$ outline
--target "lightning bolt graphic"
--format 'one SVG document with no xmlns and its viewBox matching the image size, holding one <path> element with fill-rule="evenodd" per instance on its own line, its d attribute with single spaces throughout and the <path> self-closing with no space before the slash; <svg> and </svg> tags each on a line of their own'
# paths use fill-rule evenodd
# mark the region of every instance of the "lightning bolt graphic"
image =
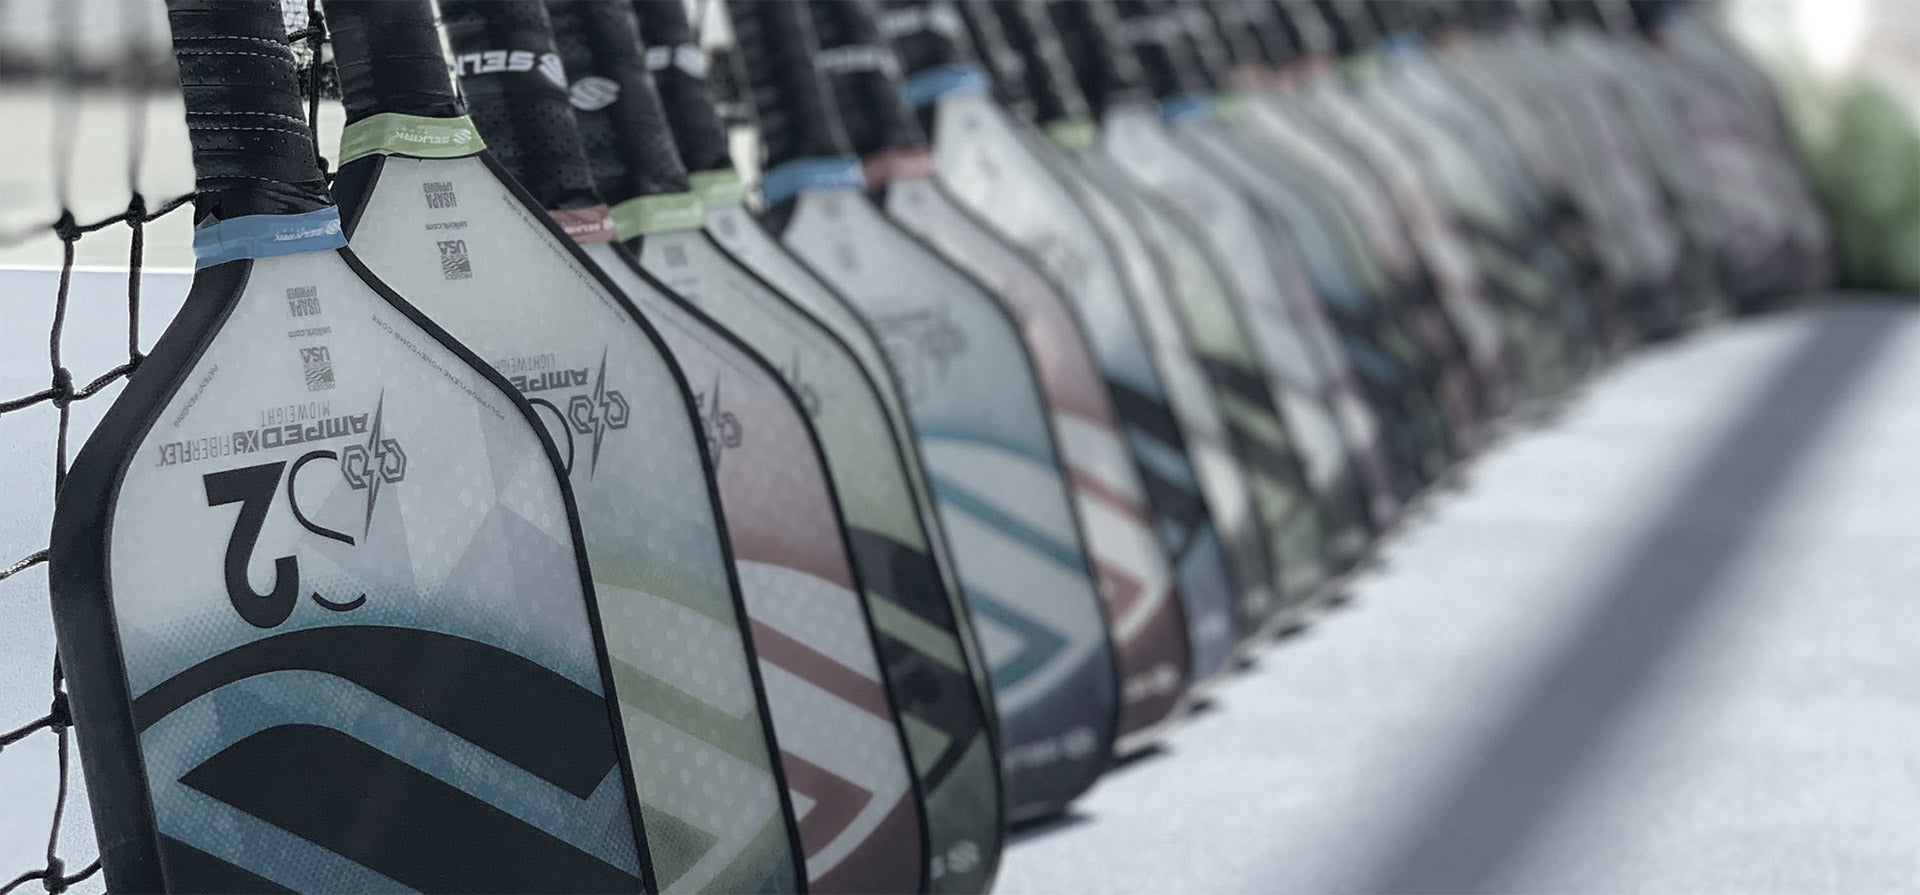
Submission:
<svg viewBox="0 0 1920 895">
<path fill-rule="evenodd" d="M 380 470 L 383 466 L 384 454 L 381 437 L 384 390 L 382 390 L 377 401 L 373 424 L 370 428 L 370 437 L 367 443 L 368 467 L 366 473 L 368 480 L 368 491 L 363 524 L 363 542 L 370 531 L 371 518 L 381 483 Z"/>
<path fill-rule="evenodd" d="M 590 473 L 597 472 L 597 461 L 608 425 L 607 420 L 607 401 L 605 395 L 605 371 L 607 355 L 607 349 L 603 348 L 603 353 L 593 390 L 593 401 L 596 411 L 593 431 Z"/>
</svg>

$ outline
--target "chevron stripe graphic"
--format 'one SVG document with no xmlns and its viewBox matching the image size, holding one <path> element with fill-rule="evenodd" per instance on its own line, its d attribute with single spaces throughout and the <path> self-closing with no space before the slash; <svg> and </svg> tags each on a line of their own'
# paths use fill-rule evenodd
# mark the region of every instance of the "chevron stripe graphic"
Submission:
<svg viewBox="0 0 1920 895">
<path fill-rule="evenodd" d="M 811 889 L 830 892 L 834 886 L 820 886 L 844 864 L 859 870 L 850 877 L 884 888 L 918 885 L 920 860 L 917 824 L 886 823 L 902 811 L 912 812 L 913 789 L 894 718 L 866 630 L 858 596 L 850 590 L 793 569 L 756 561 L 739 561 L 740 576 L 769 705 L 806 858 Z"/>
</svg>

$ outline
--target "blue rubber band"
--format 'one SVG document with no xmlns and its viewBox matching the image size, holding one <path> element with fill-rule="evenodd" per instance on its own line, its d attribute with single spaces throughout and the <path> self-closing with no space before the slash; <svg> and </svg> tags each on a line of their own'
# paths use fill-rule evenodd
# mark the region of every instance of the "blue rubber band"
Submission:
<svg viewBox="0 0 1920 895">
<path fill-rule="evenodd" d="M 281 215 L 277 214 L 248 215 L 218 222 L 195 231 L 193 241 L 197 268 L 203 268 L 241 259 L 256 259 L 308 252 L 339 249 L 347 245 L 337 207 L 329 206 L 311 212 Z"/>
<path fill-rule="evenodd" d="M 762 179 L 761 190 L 765 206 L 771 208 L 779 205 L 805 190 L 864 189 L 865 183 L 858 158 L 853 156 L 799 158 L 781 163 L 768 170 Z"/>
</svg>

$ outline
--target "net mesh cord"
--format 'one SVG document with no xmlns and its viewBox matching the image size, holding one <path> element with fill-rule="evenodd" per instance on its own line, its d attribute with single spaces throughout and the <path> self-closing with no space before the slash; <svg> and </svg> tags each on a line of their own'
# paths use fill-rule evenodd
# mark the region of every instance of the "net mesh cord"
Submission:
<svg viewBox="0 0 1920 895">
<path fill-rule="evenodd" d="M 0 674 L 0 731 L 0 895 L 39 890 L 54 893 L 104 890 L 81 779 L 61 667 L 49 650 L 19 649 L 20 644 L 53 644 L 46 607 L 23 607 L 22 603 L 47 600 L 47 542 L 52 510 L 73 453 L 127 377 L 138 368 L 157 331 L 141 332 L 142 273 L 149 261 L 148 234 L 158 224 L 178 224 L 160 245 L 174 268 L 191 262 L 182 237 L 194 198 L 190 180 L 169 186 L 169 195 L 150 196 L 142 189 L 151 128 L 167 123 L 155 116 L 155 97 L 177 100 L 178 88 L 161 0 L 0 0 L 0 102 L 24 103 L 43 96 L 52 114 L 40 133 L 0 133 L 7 147 L 45 140 L 45 169 L 8 172 L 0 182 L 0 207 L 9 203 L 7 188 L 34 179 L 23 193 L 51 193 L 52 217 L 21 221 L 17 212 L 0 223 L 0 272 L 9 288 L 38 273 L 51 282 L 51 294 L 0 294 L 0 348 L 13 373 L 34 360 L 16 353 L 30 338 L 23 330 L 50 307 L 50 322 L 37 340 L 44 361 L 33 387 L 21 392 L 17 375 L 0 378 L 0 454 L 41 464 L 39 483 L 50 470 L 51 489 L 18 487 L 19 478 L 0 479 Z M 314 0 L 279 0 L 309 103 L 309 121 L 321 119 L 321 100 L 339 96 L 319 10 Z M 74 369 L 72 351 L 70 319 L 88 323 L 125 314 L 124 353 L 117 362 Z M 123 138 L 126 143 L 121 171 L 87 165 L 89 143 Z M 100 115 L 83 120 L 82 106 L 95 110 L 104 103 L 124 106 L 124 113 L 107 121 L 123 135 L 102 132 Z M 96 290 L 75 290 L 76 275 L 119 283 L 107 303 Z M 125 243 L 124 255 L 89 251 L 85 241 Z M 51 804 L 21 804 L 42 787 L 53 776 Z M 114 200 L 115 211 L 99 213 L 103 193 Z"/>
</svg>

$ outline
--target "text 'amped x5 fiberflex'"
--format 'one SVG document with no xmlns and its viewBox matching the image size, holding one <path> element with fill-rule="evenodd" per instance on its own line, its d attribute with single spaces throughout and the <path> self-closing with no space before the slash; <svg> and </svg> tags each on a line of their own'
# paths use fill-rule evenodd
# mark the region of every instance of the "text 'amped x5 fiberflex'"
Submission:
<svg viewBox="0 0 1920 895">
<path fill-rule="evenodd" d="M 862 176 L 814 58 L 818 50 L 806 5 L 775 0 L 746 0 L 732 4 L 735 31 L 758 110 L 768 165 L 762 189 L 772 222 L 789 248 L 849 300 L 882 340 L 909 402 L 908 414 L 925 459 L 971 613 L 987 656 L 1001 725 L 1002 769 L 1010 820 L 1058 812 L 1105 769 L 1115 735 L 1117 688 L 1113 655 L 1040 392 L 1016 326 L 982 289 L 880 213 L 864 195 Z"/>
<path fill-rule="evenodd" d="M 1164 550 L 1171 565 L 1189 650 L 1189 685 L 1210 677 L 1227 667 L 1234 648 L 1233 591 L 1225 556 L 1163 374 L 1137 317 L 1136 302 L 1116 250 L 1088 209 L 1023 138 L 1022 127 L 993 100 L 985 67 L 975 60 L 965 21 L 949 0 L 906 0 L 889 4 L 882 29 L 900 55 L 905 99 L 916 106 L 932 143 L 929 166 L 940 192 L 1006 245 L 1008 253 L 1025 252 L 1059 288 L 1043 290 L 1072 335 L 1084 334 L 1084 350 L 1098 366 L 1095 394 L 1104 393 L 1117 431 L 1075 427 L 1062 445 L 1101 446 L 1111 438 L 1118 474 L 1100 481 L 1103 510 L 1131 486 L 1138 491 L 1145 524 Z M 1150 671 L 1141 688 L 1150 693 L 1169 678 Z M 1013 267 L 983 257 L 982 275 Z M 957 228 L 944 227 L 925 233 L 931 243 Z M 911 228 L 921 215 L 902 213 L 899 220 Z M 1143 606 L 1133 612 L 1151 619 Z"/>
<path fill-rule="evenodd" d="M 108 886 L 125 891 L 638 891 L 649 886 L 649 862 L 577 517 L 560 459 L 511 385 L 382 284 L 349 251 L 317 165 L 277 2 L 172 2 L 169 7 L 198 180 L 197 274 L 186 304 L 78 456 L 57 508 L 49 569 L 55 615 Z"/>
<path fill-rule="evenodd" d="M 572 254 L 572 244 L 508 178 L 455 97 L 428 3 L 334 0 L 328 6 L 348 119 L 342 142 L 343 170 L 338 182 L 354 243 L 375 269 L 420 297 L 420 307 L 494 364 L 538 408 L 568 464 L 602 611 L 608 649 L 659 883 L 668 891 L 794 884 L 799 873 L 772 760 L 771 736 L 742 628 L 742 616 L 692 403 L 656 332 Z M 505 54 L 500 65 L 537 67 L 539 57 Z M 488 65 L 483 55 L 460 62 L 470 70 Z"/>
<path fill-rule="evenodd" d="M 502 163 L 551 210 L 592 207 L 603 225 L 574 233 L 584 252 L 657 327 L 696 391 L 749 617 L 806 868 L 808 889 L 817 892 L 892 892 L 924 889 L 925 826 L 894 704 L 882 675 L 872 629 L 827 468 L 802 404 L 769 363 L 688 301 L 645 272 L 618 239 L 597 191 L 564 76 L 551 80 L 534 72 L 506 72 L 497 77 L 467 77 L 468 94 L 484 134 L 499 133 L 515 147 Z M 637 27 L 629 3 L 553 3 L 534 25 L 506 37 L 537 53 L 560 52 L 555 65 L 595 55 L 588 42 L 615 49 L 638 47 Z M 588 137 L 598 146 L 615 140 L 605 116 L 586 119 Z M 630 67 L 642 80 L 616 87 L 654 102 L 643 67 Z M 482 1 L 471 7 L 491 22 L 501 5 Z M 456 51 L 472 52 L 463 34 L 453 34 Z M 635 173 L 650 178 L 671 173 L 649 170 Z"/>
<path fill-rule="evenodd" d="M 777 364 L 805 406 L 825 449 L 880 646 L 884 672 L 896 699 L 927 815 L 929 880 L 935 892 L 979 892 L 989 885 L 998 862 L 1003 820 L 991 709 L 977 686 L 955 606 L 961 596 L 936 561 L 922 506 L 909 483 L 911 441 L 898 441 L 880 391 L 843 340 L 783 294 L 787 283 L 823 290 L 809 275 L 762 279 L 716 242 L 704 222 L 707 196 L 737 208 L 742 190 L 705 82 L 705 55 L 694 42 L 681 0 L 645 0 L 635 4 L 645 49 L 591 40 L 591 60 L 575 60 L 560 41 L 577 92 L 588 77 L 619 86 L 618 97 L 598 110 L 574 104 L 583 131 L 608 137 L 589 141 L 593 167 L 621 234 L 646 268 Z M 686 166 L 694 195 L 674 191 Z"/>
<path fill-rule="evenodd" d="M 879 33 L 875 3 L 850 1 L 813 4 L 813 18 L 822 45 L 818 65 L 836 90 L 836 104 L 855 150 L 863 156 L 864 178 L 889 216 L 983 286 L 1017 324 L 1048 409 L 1096 584 L 1104 605 L 1120 674 L 1121 704 L 1116 753 L 1124 755 L 1151 743 L 1181 712 L 1190 676 L 1189 645 L 1169 563 L 1149 519 L 1145 492 L 1089 346 L 1070 305 L 1033 264 L 947 198 L 929 176 L 934 161 L 900 86 L 898 61 Z"/>
</svg>

